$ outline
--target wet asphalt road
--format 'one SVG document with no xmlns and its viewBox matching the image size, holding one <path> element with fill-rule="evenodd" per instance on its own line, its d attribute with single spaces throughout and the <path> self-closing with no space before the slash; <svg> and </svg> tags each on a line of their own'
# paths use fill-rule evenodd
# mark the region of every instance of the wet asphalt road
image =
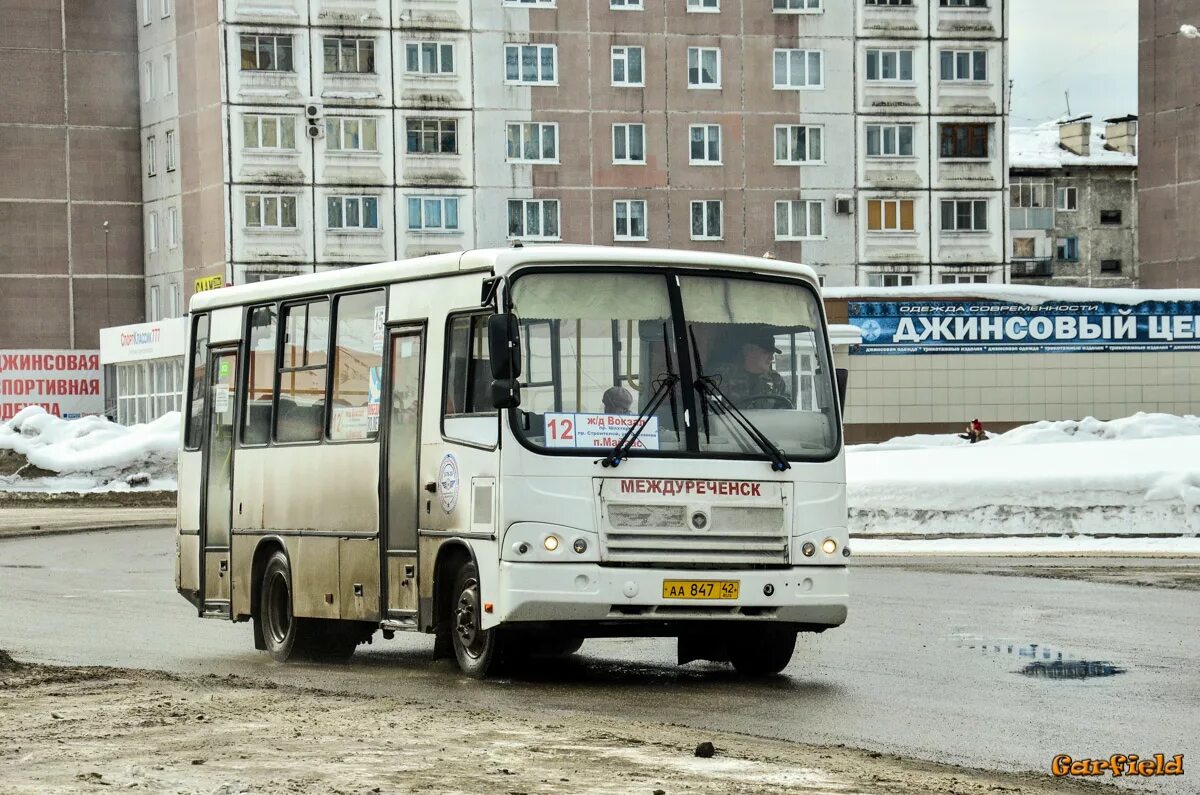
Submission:
<svg viewBox="0 0 1200 795">
<path fill-rule="evenodd" d="M 841 629 L 802 638 L 786 675 L 759 684 L 740 681 L 725 667 L 695 663 L 681 668 L 674 665 L 674 642 L 663 640 L 592 640 L 575 659 L 529 669 L 512 679 L 481 683 L 461 677 L 449 662 L 432 662 L 432 638 L 405 634 L 361 648 L 349 666 L 279 665 L 254 650 L 249 625 L 200 620 L 173 588 L 173 532 L 164 528 L 0 541 L 0 647 L 22 661 L 161 669 L 186 673 L 235 674 L 287 683 L 427 700 L 457 699 L 491 709 L 554 716 L 556 712 L 598 713 L 626 719 L 676 724 L 681 743 L 702 740 L 706 728 L 816 744 L 836 744 L 988 769 L 1046 771 L 1054 754 L 1103 758 L 1113 754 L 1185 754 L 1185 777 L 1117 782 L 1164 792 L 1200 792 L 1200 592 L 987 573 L 1014 563 L 980 559 L 862 559 L 853 570 L 850 621 Z M 1127 670 L 1121 675 L 1080 680 L 1037 679 L 1017 673 L 1034 659 L 1054 661 L 1061 652 L 1064 659 L 1104 660 Z M 1115 561 L 1071 559 L 1070 565 L 1112 565 Z M 1146 565 L 1192 565 L 1178 560 Z"/>
</svg>

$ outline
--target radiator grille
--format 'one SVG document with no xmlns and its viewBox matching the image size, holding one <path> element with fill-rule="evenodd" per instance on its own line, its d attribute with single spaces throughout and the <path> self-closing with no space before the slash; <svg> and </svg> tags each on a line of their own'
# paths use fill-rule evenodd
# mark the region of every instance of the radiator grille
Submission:
<svg viewBox="0 0 1200 795">
<path fill-rule="evenodd" d="M 704 530 L 696 530 L 690 525 L 685 507 L 677 505 L 643 505 L 609 504 L 608 519 L 602 539 L 602 563 L 625 563 L 667 567 L 696 564 L 732 567 L 763 565 L 783 565 L 789 563 L 789 543 L 783 507 L 729 506 L 713 507 Z"/>
</svg>

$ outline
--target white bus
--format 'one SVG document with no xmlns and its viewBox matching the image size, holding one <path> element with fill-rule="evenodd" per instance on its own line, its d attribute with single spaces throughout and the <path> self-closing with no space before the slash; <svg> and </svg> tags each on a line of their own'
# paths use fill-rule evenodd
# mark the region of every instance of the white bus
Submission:
<svg viewBox="0 0 1200 795">
<path fill-rule="evenodd" d="M 847 614 L 847 532 L 840 400 L 817 278 L 808 267 L 780 261 L 694 252 L 602 247 L 541 246 L 461 252 L 238 286 L 197 294 L 190 305 L 188 397 L 179 467 L 178 591 L 206 618 L 253 622 L 255 645 L 281 661 L 297 657 L 345 658 L 381 629 L 385 639 L 402 630 L 434 634 L 435 656 L 454 656 L 464 673 L 481 678 L 507 658 L 571 653 L 592 636 L 678 637 L 680 660 L 725 660 L 746 674 L 776 673 L 789 663 L 798 632 L 819 632 L 843 623 Z"/>
</svg>

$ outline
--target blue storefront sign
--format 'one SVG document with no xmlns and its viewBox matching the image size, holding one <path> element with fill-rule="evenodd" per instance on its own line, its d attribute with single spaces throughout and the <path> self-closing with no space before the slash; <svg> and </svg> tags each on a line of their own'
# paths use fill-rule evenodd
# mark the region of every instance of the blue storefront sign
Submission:
<svg viewBox="0 0 1200 795">
<path fill-rule="evenodd" d="M 943 301 L 849 301 L 849 323 L 862 330 L 862 343 L 851 350 L 852 354 L 979 353 L 1059 353 L 1200 350 L 1200 302 L 1146 302 L 1134 305 L 1089 302 L 1028 305 L 990 300 L 951 300 Z"/>
</svg>

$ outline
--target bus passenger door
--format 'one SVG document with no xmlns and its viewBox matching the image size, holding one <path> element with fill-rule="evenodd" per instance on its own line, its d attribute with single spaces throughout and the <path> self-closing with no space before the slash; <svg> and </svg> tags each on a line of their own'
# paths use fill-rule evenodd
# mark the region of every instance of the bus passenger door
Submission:
<svg viewBox="0 0 1200 795">
<path fill-rule="evenodd" d="M 383 463 L 381 542 L 383 546 L 384 615 L 386 619 L 414 625 L 418 606 L 417 592 L 419 491 L 420 421 L 422 402 L 423 332 L 420 328 L 394 329 L 389 338 L 389 374 L 385 403 L 386 436 L 382 451 Z"/>
<path fill-rule="evenodd" d="M 215 350 L 210 351 L 204 446 L 204 488 L 202 501 L 200 578 L 203 588 L 203 616 L 231 618 L 231 581 L 232 463 L 237 374 L 237 349 Z"/>
</svg>

